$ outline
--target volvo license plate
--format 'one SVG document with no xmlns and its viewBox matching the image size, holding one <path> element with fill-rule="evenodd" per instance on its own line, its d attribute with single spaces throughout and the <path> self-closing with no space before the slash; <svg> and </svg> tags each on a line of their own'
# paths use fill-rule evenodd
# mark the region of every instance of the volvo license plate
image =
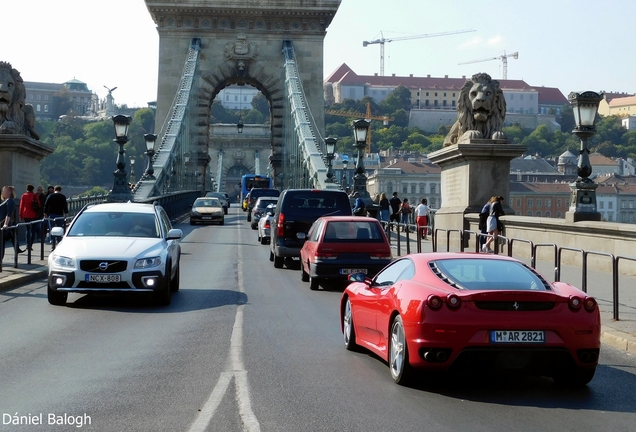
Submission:
<svg viewBox="0 0 636 432">
<path fill-rule="evenodd" d="M 117 275 L 107 274 L 109 275 L 95 274 L 87 274 L 86 277 L 86 282 L 107 283 L 120 282 L 121 280 L 121 275 L 115 274 Z"/>
<path fill-rule="evenodd" d="M 534 343 L 538 344 L 545 343 L 545 331 L 536 331 L 504 330 L 492 330 L 490 333 L 490 342 L 495 344 L 502 343 L 504 344 L 509 343 L 513 344 L 526 343 Z"/>
</svg>

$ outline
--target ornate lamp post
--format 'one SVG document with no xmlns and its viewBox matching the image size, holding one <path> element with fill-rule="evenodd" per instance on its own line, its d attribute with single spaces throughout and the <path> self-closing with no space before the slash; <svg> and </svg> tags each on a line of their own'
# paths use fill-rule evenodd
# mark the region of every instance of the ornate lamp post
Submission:
<svg viewBox="0 0 636 432">
<path fill-rule="evenodd" d="M 589 177 L 592 172 L 589 156 L 590 151 L 587 146 L 588 139 L 596 133 L 595 120 L 599 104 L 602 99 L 602 94 L 590 91 L 580 93 L 574 92 L 569 94 L 568 99 L 572 107 L 575 120 L 575 127 L 572 132 L 581 140 L 577 170 L 578 177 L 575 182 L 570 184 L 572 195 L 569 210 L 566 214 L 566 221 L 571 222 L 584 221 L 601 221 L 601 215 L 597 211 L 596 196 L 595 192 L 598 186 Z"/>
<path fill-rule="evenodd" d="M 326 150 L 327 154 L 326 155 L 328 166 L 326 177 L 327 177 L 326 182 L 329 183 L 337 183 L 337 181 L 333 178 L 334 176 L 332 169 L 332 163 L 334 156 L 337 138 L 329 137 L 325 139 Z"/>
<path fill-rule="evenodd" d="M 136 182 L 134 171 L 134 165 L 136 160 L 135 156 L 130 156 L 129 159 L 130 164 L 131 168 L 130 179 L 130 184 L 134 186 Z"/>
<path fill-rule="evenodd" d="M 155 153 L 155 148 L 154 150 L 157 135 L 153 134 L 145 134 L 144 137 L 146 145 L 146 151 L 145 153 L 148 157 L 147 166 L 145 172 L 146 178 L 150 179 L 154 179 L 154 168 L 152 164 L 152 158 Z"/>
<path fill-rule="evenodd" d="M 348 186 L 347 171 L 348 164 L 348 160 L 346 159 L 342 161 L 342 164 L 343 168 L 341 182 L 343 190 L 347 191 Z"/>
<path fill-rule="evenodd" d="M 131 121 L 131 117 L 122 115 L 117 115 L 112 117 L 114 125 L 116 138 L 113 140 L 119 147 L 118 155 L 116 163 L 117 169 L 114 173 L 114 185 L 106 201 L 113 202 L 123 202 L 132 201 L 132 194 L 128 185 L 128 177 L 125 168 L 125 153 L 124 146 L 128 140 L 127 135 L 129 125 Z"/>
<path fill-rule="evenodd" d="M 364 167 L 364 151 L 366 148 L 366 142 L 368 130 L 370 125 L 369 121 L 362 119 L 360 119 L 353 122 L 352 126 L 354 131 L 355 142 L 354 146 L 357 151 L 357 158 L 354 179 L 354 188 L 353 193 L 358 192 L 362 198 L 366 201 L 365 197 L 369 199 L 369 194 L 366 188 L 366 183 L 367 179 Z"/>
</svg>

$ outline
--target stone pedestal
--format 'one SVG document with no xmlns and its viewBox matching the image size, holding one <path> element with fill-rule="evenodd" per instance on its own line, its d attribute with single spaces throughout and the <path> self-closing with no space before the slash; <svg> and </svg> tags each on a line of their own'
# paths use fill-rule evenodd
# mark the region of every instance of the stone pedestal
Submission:
<svg viewBox="0 0 636 432">
<path fill-rule="evenodd" d="M 587 181 L 577 181 L 570 184 L 572 195 L 569 211 L 565 213 L 565 218 L 566 222 L 571 223 L 582 221 L 601 221 L 601 214 L 597 211 L 596 194 L 596 190 L 599 186 L 587 178 Z"/>
<path fill-rule="evenodd" d="M 0 134 L 0 187 L 6 185 L 14 185 L 19 195 L 24 192 L 26 184 L 32 184 L 36 187 L 40 181 L 40 161 L 49 154 L 53 153 L 54 149 L 46 144 L 24 135 L 8 134 Z"/>
<path fill-rule="evenodd" d="M 468 143 L 456 144 L 444 148 L 428 155 L 429 160 L 441 167 L 441 207 L 435 215 L 435 228 L 450 229 L 469 228 L 464 219 L 465 213 L 479 213 L 486 202 L 494 195 L 500 195 L 504 197 L 504 211 L 508 214 L 514 214 L 508 203 L 509 195 L 510 161 L 524 153 L 528 147 L 522 145 L 510 144 L 503 140 L 472 140 Z"/>
</svg>

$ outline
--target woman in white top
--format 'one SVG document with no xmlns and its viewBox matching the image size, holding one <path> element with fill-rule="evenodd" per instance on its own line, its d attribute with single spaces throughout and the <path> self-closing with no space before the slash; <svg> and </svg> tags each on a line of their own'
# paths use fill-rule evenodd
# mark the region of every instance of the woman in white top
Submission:
<svg viewBox="0 0 636 432">
<path fill-rule="evenodd" d="M 428 226 L 428 222 L 429 208 L 427 204 L 427 199 L 423 198 L 420 204 L 415 208 L 416 222 L 418 230 L 421 234 L 423 239 L 426 240 L 427 238 Z"/>
</svg>

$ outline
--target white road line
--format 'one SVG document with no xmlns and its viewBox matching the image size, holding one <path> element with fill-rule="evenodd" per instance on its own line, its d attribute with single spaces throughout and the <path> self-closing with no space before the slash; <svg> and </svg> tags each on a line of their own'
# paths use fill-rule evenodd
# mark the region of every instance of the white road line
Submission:
<svg viewBox="0 0 636 432">
<path fill-rule="evenodd" d="M 218 381 L 196 419 L 190 427 L 188 432 L 202 432 L 208 427 L 233 377 L 235 379 L 236 391 L 236 398 L 244 431 L 255 432 L 260 432 L 260 425 L 252 409 L 248 384 L 247 373 L 244 369 L 242 358 L 243 332 L 243 305 L 238 305 L 230 342 L 230 350 L 226 367 L 226 371 L 221 373 Z M 243 267 L 244 263 L 238 259 L 237 269 L 238 289 L 240 293 L 244 293 Z M 241 224 L 239 225 L 238 232 L 239 239 L 238 244 L 238 256 L 242 256 Z"/>
</svg>

